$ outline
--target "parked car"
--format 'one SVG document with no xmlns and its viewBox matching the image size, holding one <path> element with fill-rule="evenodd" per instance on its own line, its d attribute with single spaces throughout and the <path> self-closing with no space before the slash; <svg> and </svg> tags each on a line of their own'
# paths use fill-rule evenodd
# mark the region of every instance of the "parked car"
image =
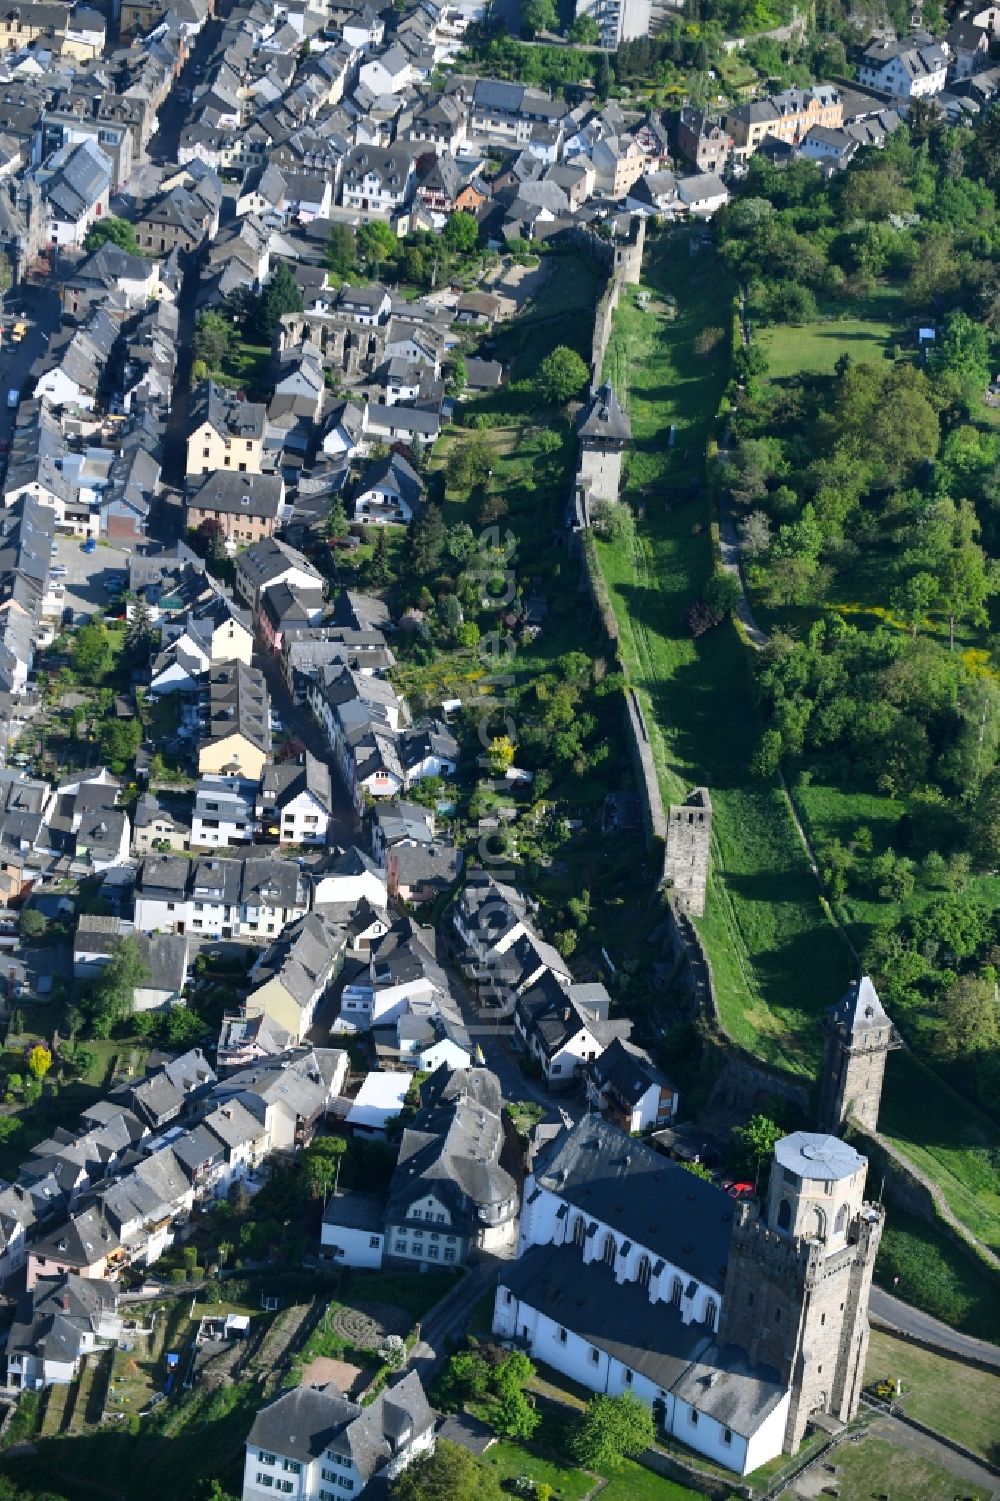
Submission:
<svg viewBox="0 0 1000 1501">
<path fill-rule="evenodd" d="M 91 554 L 96 551 L 97 542 L 95 538 L 89 537 L 82 545 L 81 550 L 87 554 Z"/>
<path fill-rule="evenodd" d="M 59 564 L 53 567 L 50 572 L 52 578 L 61 578 L 66 576 L 68 572 L 67 566 Z"/>
</svg>

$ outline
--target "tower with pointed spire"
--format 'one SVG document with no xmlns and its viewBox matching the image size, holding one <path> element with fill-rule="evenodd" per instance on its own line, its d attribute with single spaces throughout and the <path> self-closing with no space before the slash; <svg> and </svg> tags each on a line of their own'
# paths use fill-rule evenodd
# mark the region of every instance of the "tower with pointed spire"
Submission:
<svg viewBox="0 0 1000 1501">
<path fill-rule="evenodd" d="M 867 1130 L 876 1131 L 887 1053 L 899 1044 L 892 1024 L 883 1007 L 870 977 L 864 976 L 851 984 L 845 994 L 826 1014 L 824 1022 L 825 1039 L 818 1124 L 821 1130 L 840 1135 L 852 1116 Z"/>
</svg>

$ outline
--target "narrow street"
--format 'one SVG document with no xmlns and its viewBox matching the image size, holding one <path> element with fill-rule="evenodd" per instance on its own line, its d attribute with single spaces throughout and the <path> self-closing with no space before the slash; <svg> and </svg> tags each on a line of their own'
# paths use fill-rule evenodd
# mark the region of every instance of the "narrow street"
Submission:
<svg viewBox="0 0 1000 1501">
<path fill-rule="evenodd" d="M 410 1369 L 418 1374 L 425 1387 L 429 1385 L 437 1374 L 442 1363 L 465 1332 L 474 1306 L 491 1288 L 495 1288 L 501 1263 L 492 1259 L 476 1263 L 445 1303 L 422 1324 L 419 1339 L 411 1354 Z"/>
</svg>

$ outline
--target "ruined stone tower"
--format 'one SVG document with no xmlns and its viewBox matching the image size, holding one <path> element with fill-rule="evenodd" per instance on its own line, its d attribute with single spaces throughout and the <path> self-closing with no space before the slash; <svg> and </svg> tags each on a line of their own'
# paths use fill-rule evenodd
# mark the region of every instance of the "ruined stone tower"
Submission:
<svg viewBox="0 0 1000 1501">
<path fill-rule="evenodd" d="M 791 1389 L 783 1443 L 786 1452 L 796 1452 L 811 1412 L 823 1411 L 846 1423 L 858 1410 L 869 1336 L 868 1303 L 873 1268 L 884 1222 L 884 1210 L 863 1200 L 868 1160 L 836 1137 L 797 1132 L 777 1142 L 770 1178 L 765 1216 L 752 1204 L 739 1204 L 729 1253 L 719 1342 L 743 1348 L 751 1363 L 772 1367 Z"/>
<path fill-rule="evenodd" d="M 891 1022 L 884 1010 L 870 978 L 865 976 L 851 984 L 844 996 L 827 1012 L 824 1021 L 826 1037 L 822 1070 L 818 1123 L 821 1130 L 840 1134 L 852 1115 L 867 1130 L 876 1131 L 887 1053 L 899 1044 Z"/>
<path fill-rule="evenodd" d="M 700 786 L 690 792 L 684 804 L 670 806 L 669 811 L 664 872 L 665 878 L 672 886 L 672 893 L 676 908 L 685 913 L 699 916 L 704 913 L 710 854 L 712 806 L 708 789 Z"/>
</svg>

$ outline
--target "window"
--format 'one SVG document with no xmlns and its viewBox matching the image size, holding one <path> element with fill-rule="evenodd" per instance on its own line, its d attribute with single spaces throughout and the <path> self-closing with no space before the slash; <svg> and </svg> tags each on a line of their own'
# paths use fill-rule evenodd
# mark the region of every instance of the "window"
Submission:
<svg viewBox="0 0 1000 1501">
<path fill-rule="evenodd" d="M 671 1285 L 671 1302 L 673 1306 L 679 1307 L 681 1300 L 683 1289 L 681 1279 L 675 1276 Z"/>
<path fill-rule="evenodd" d="M 718 1312 L 718 1306 L 714 1299 L 709 1299 L 706 1304 L 704 1322 L 706 1326 L 710 1331 L 714 1331 L 716 1327 Z"/>
<path fill-rule="evenodd" d="M 287 1472 L 295 1474 L 301 1473 L 301 1464 L 295 1460 L 284 1459 L 284 1468 Z"/>
<path fill-rule="evenodd" d="M 265 1451 L 261 1451 L 259 1455 L 260 1462 L 272 1466 L 276 1464 L 277 1458 L 275 1454 Z"/>
<path fill-rule="evenodd" d="M 265 1488 L 273 1488 L 275 1482 L 274 1477 L 264 1472 L 258 1472 L 256 1479 L 258 1485 Z"/>
<path fill-rule="evenodd" d="M 698 1413 L 695 1409 L 691 1409 L 689 1413 L 689 1421 L 692 1426 L 697 1426 L 698 1422 Z"/>
<path fill-rule="evenodd" d="M 436 1221 L 440 1223 L 446 1222 L 446 1215 L 443 1213 L 438 1213 L 436 1216 Z"/>
<path fill-rule="evenodd" d="M 605 1236 L 602 1251 L 602 1258 L 605 1264 L 609 1266 L 614 1267 L 617 1255 L 617 1247 L 614 1237 L 610 1233 Z"/>
<path fill-rule="evenodd" d="M 784 1230 L 790 1229 L 791 1219 L 791 1206 L 788 1199 L 781 1199 L 778 1212 L 778 1228 Z"/>
<path fill-rule="evenodd" d="M 432 1244 L 428 1248 L 427 1255 L 432 1259 L 437 1259 L 439 1255 L 439 1246 Z"/>
<path fill-rule="evenodd" d="M 599 1353 L 600 1353 L 596 1347 L 590 1347 L 588 1354 L 588 1357 L 591 1364 L 596 1365 L 599 1363 Z"/>
<path fill-rule="evenodd" d="M 290 1494 L 294 1492 L 295 1487 L 292 1481 L 279 1480 L 276 1484 L 276 1489 L 280 1492 Z"/>
<path fill-rule="evenodd" d="M 633 1373 L 631 1369 L 625 1368 L 623 1373 L 626 1386 L 631 1386 L 633 1381 Z"/>
<path fill-rule="evenodd" d="M 732 1444 L 732 1430 L 726 1427 L 723 1432 L 723 1443 L 728 1446 Z"/>
<path fill-rule="evenodd" d="M 379 1235 L 372 1235 L 370 1238 L 369 1244 L 371 1248 L 377 1248 L 380 1244 L 381 1239 Z"/>
<path fill-rule="evenodd" d="M 355 1483 L 351 1478 L 344 1476 L 339 1476 L 337 1483 L 340 1487 L 348 1491 L 353 1491 L 355 1488 Z"/>
<path fill-rule="evenodd" d="M 565 1328 L 559 1328 L 557 1336 L 559 1343 L 563 1344 L 567 1344 L 567 1332 Z"/>
<path fill-rule="evenodd" d="M 456 1253 L 455 1253 L 454 1249 L 446 1248 L 444 1252 L 444 1261 L 454 1261 Z"/>
</svg>

